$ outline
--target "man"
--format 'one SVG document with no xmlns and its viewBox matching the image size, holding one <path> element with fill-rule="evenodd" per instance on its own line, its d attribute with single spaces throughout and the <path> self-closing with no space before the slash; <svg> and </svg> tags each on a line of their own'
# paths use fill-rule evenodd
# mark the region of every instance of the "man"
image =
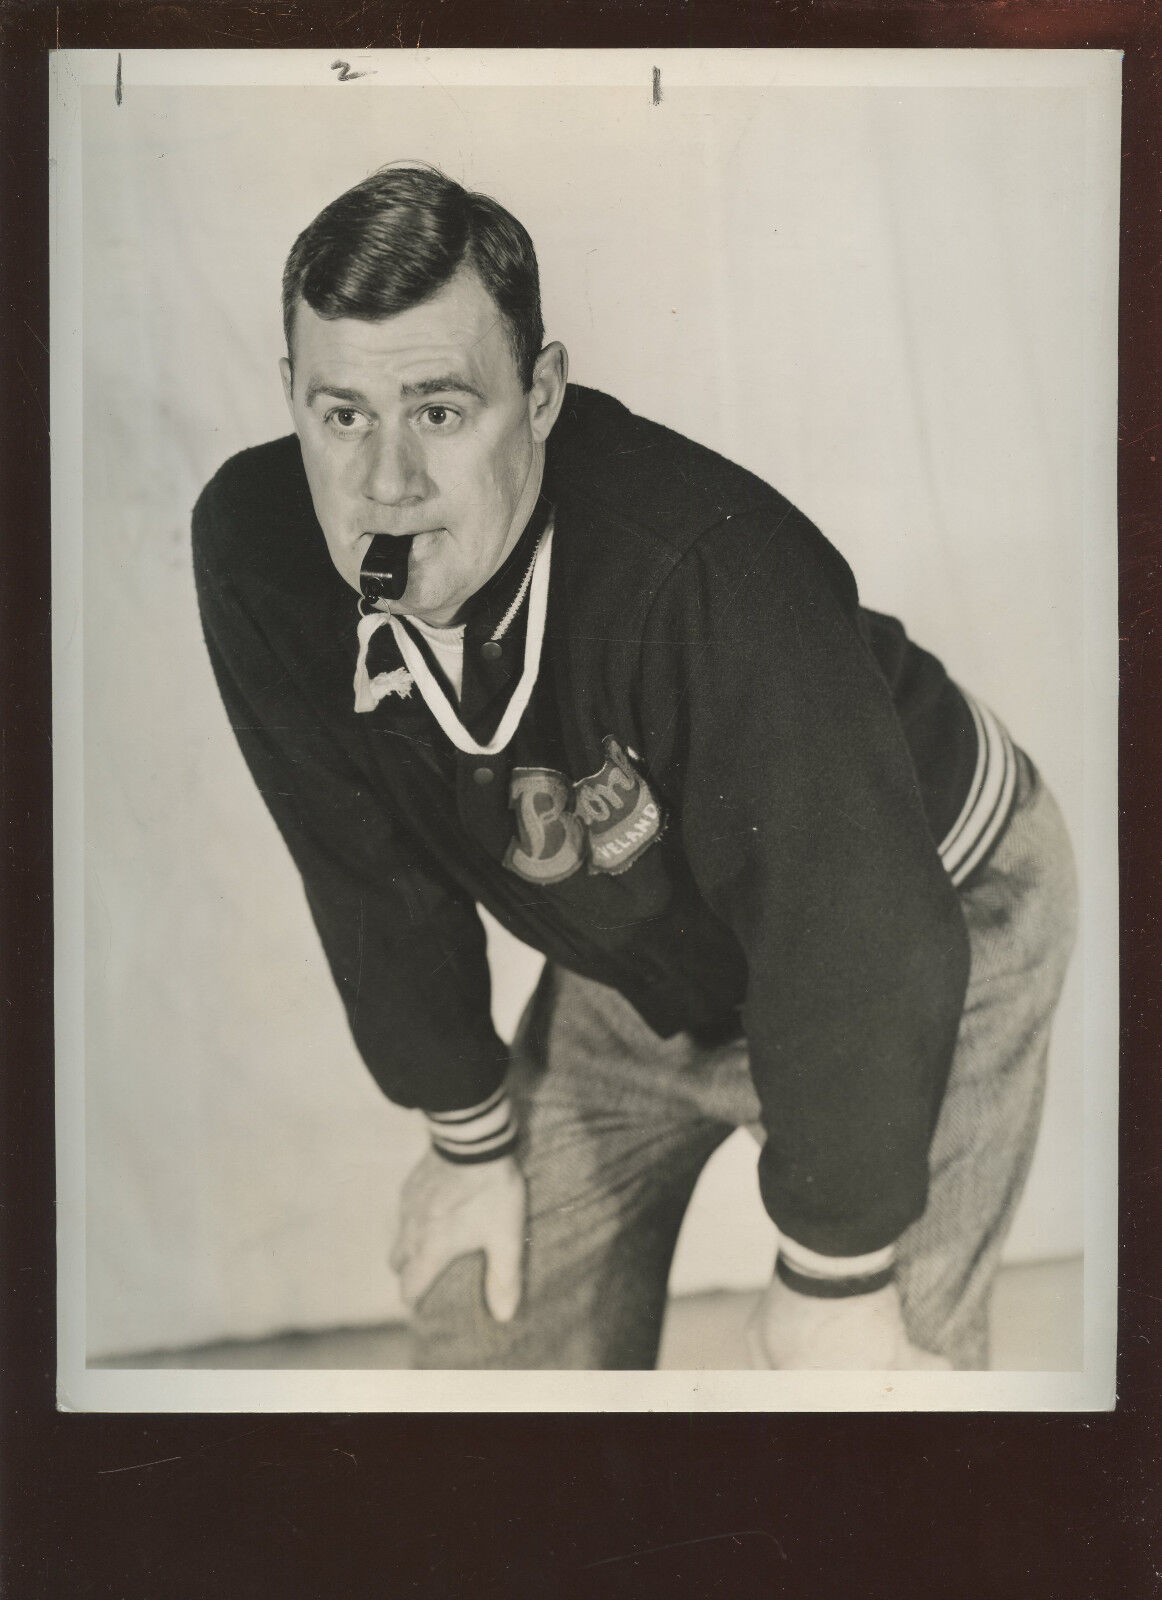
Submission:
<svg viewBox="0 0 1162 1600">
<path fill-rule="evenodd" d="M 525 229 L 495 203 L 422 166 L 374 174 L 325 209 L 293 245 L 284 276 L 284 390 L 297 435 L 235 456 L 203 492 L 194 515 L 196 577 L 209 652 L 242 752 L 295 860 L 359 1050 L 386 1094 L 427 1116 L 433 1146 L 406 1182 L 393 1261 L 413 1313 L 419 1363 L 439 1367 L 647 1367 L 654 1364 L 676 1232 L 700 1169 L 735 1126 L 757 1129 L 761 1194 L 779 1232 L 778 1270 L 749 1331 L 757 1365 L 893 1368 L 986 1365 L 988 1290 L 1035 1142 L 1048 1030 L 1072 936 L 1070 853 L 1053 800 L 1005 730 L 891 620 L 860 609 L 852 574 L 825 538 L 775 490 L 718 456 L 568 381 L 565 349 L 543 341 L 536 259 Z M 511 1051 L 494 1034 L 479 904 L 549 960 Z"/>
</svg>

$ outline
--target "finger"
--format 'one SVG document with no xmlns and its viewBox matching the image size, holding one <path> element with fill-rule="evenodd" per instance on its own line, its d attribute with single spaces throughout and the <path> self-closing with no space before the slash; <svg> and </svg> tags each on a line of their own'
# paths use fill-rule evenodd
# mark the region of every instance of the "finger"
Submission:
<svg viewBox="0 0 1162 1600">
<path fill-rule="evenodd" d="M 746 1324 L 744 1329 L 746 1345 L 751 1367 L 757 1369 L 769 1369 L 771 1364 L 755 1320 L 751 1319 Z"/>
<path fill-rule="evenodd" d="M 409 1236 L 411 1231 L 401 1221 L 391 1245 L 388 1258 L 389 1264 L 396 1273 L 401 1273 L 411 1252 Z"/>
<path fill-rule="evenodd" d="M 416 1209 L 405 1204 L 398 1215 L 396 1231 L 389 1258 L 390 1264 L 397 1272 L 401 1271 L 408 1257 L 418 1252 L 422 1247 L 425 1237 L 432 1226 L 431 1218 Z"/>
<path fill-rule="evenodd" d="M 431 1286 L 443 1270 L 460 1252 L 448 1251 L 420 1250 L 406 1259 L 400 1275 L 400 1290 L 403 1301 L 412 1308 Z"/>
<path fill-rule="evenodd" d="M 520 1302 L 522 1285 L 522 1242 L 519 1234 L 486 1247 L 484 1293 L 486 1305 L 491 1315 L 497 1322 L 508 1323 L 514 1318 Z"/>
</svg>

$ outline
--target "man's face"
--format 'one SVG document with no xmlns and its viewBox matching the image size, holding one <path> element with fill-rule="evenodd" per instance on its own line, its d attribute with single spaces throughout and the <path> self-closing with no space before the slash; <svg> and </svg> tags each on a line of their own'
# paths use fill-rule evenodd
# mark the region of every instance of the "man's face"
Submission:
<svg viewBox="0 0 1162 1600">
<path fill-rule="evenodd" d="M 334 566 L 357 592 L 362 561 L 374 534 L 417 535 L 411 545 L 406 592 L 391 608 L 440 626 L 448 622 L 499 566 L 518 540 L 538 497 L 544 444 L 564 397 L 565 353 L 558 344 L 542 352 L 531 392 L 522 388 L 504 320 L 474 271 L 462 270 L 428 301 L 384 320 L 323 319 L 300 300 L 294 325 L 293 364 L 282 361 L 284 387 L 301 448 L 313 502 Z"/>
</svg>

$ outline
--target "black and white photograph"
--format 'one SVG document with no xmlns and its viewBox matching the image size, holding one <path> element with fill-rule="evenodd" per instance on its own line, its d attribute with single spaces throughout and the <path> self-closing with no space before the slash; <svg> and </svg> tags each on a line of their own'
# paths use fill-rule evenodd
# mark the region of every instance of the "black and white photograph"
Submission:
<svg viewBox="0 0 1162 1600">
<path fill-rule="evenodd" d="M 74 1411 L 1101 1410 L 1114 1405 L 1117 1101 L 1117 547 L 1115 491 L 1120 56 L 1099 50 L 62 51 L 52 62 L 53 565 L 60 1407 Z"/>
</svg>

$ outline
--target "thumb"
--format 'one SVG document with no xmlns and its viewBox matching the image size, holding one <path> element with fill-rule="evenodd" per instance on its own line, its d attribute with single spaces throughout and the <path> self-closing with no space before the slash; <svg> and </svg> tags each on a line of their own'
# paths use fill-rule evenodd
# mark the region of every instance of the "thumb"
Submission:
<svg viewBox="0 0 1162 1600">
<path fill-rule="evenodd" d="M 485 1248 L 485 1264 L 484 1297 L 489 1312 L 496 1321 L 506 1323 L 512 1320 L 519 1306 L 522 1284 L 522 1242 L 519 1231 L 514 1231 L 511 1237 L 504 1237 Z"/>
</svg>

